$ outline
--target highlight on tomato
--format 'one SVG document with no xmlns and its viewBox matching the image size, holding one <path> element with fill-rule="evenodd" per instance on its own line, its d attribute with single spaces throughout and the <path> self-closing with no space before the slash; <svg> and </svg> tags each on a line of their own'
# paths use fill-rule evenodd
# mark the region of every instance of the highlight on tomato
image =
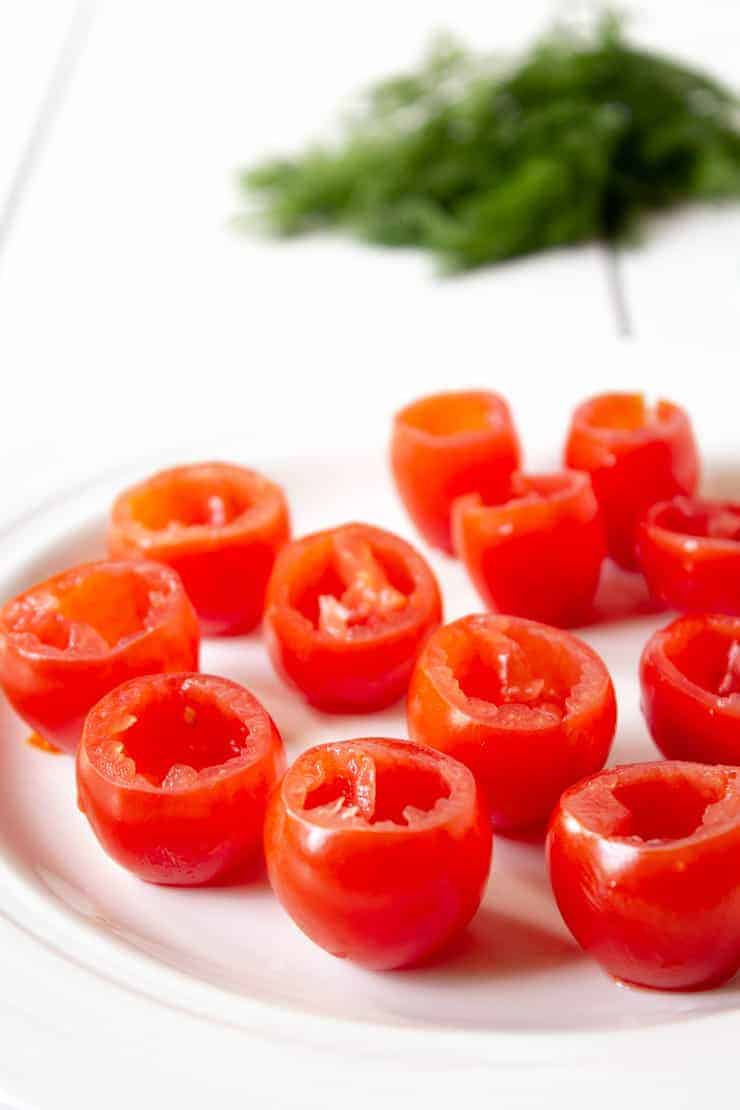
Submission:
<svg viewBox="0 0 740 1110">
<path fill-rule="evenodd" d="M 198 614 L 204 636 L 244 633 L 253 629 L 262 619 L 266 587 L 277 553 L 290 537 L 288 504 L 280 487 L 254 470 L 227 463 L 211 462 L 180 466 L 160 472 L 122 492 L 113 504 L 109 528 L 109 550 L 114 557 L 143 557 L 167 564 L 177 571 Z"/>
<path fill-rule="evenodd" d="M 604 662 L 588 645 L 565 631 L 513 616 L 471 615 L 441 627 L 429 639 L 417 662 L 409 689 L 407 711 L 411 739 L 447 753 L 468 766 L 484 791 L 494 829 L 510 832 L 543 829 L 564 788 L 604 766 L 616 727 L 616 702 L 612 683 Z"/>
<path fill-rule="evenodd" d="M 265 633 L 269 652 L 277 671 L 297 686 L 314 706 L 330 712 L 371 712 L 393 703 L 405 692 L 416 657 L 429 633 L 441 620 L 441 598 L 436 580 L 426 561 L 408 543 L 391 533 L 365 524 L 351 523 L 293 541 L 280 552 L 269 584 L 265 617 Z"/>
<path fill-rule="evenodd" d="M 121 683 L 138 675 L 197 668 L 199 649 L 198 620 L 176 572 L 158 563 L 101 560 L 70 568 L 23 592 L 0 610 L 0 683 L 16 712 L 44 741 L 69 752 L 76 751 L 86 713 L 102 696 Z"/>
<path fill-rule="evenodd" d="M 573 415 L 564 453 L 566 467 L 589 472 L 606 524 L 609 554 L 624 569 L 639 569 L 636 555 L 637 529 L 648 509 L 655 503 L 677 495 L 695 493 L 699 475 L 699 458 L 690 421 L 685 409 L 665 399 L 650 405 L 642 394 L 608 393 L 590 398 L 577 407 Z"/>
<path fill-rule="evenodd" d="M 677 761 L 629 765 L 610 769 L 573 787 L 563 795 L 548 832 L 547 855 L 552 887 L 563 918 L 579 944 L 615 978 L 627 983 L 664 990 L 699 990 L 719 985 L 733 976 L 740 966 L 740 769 Z"/>
<path fill-rule="evenodd" d="M 519 442 L 508 405 L 500 395 L 486 391 L 461 391 L 435 394 L 418 399 L 398 412 L 394 419 L 390 449 L 392 470 L 398 491 L 409 516 L 428 543 L 452 554 L 451 511 L 453 501 L 463 493 L 478 492 L 485 501 L 496 502 L 507 495 L 510 475 L 520 464 Z"/>
<path fill-rule="evenodd" d="M 588 474 L 576 471 L 538 475 L 513 474 L 508 498 L 497 505 L 486 504 L 477 492 L 458 499 L 453 506 L 453 536 L 455 548 L 483 600 L 493 610 L 565 627 L 587 622 L 593 612 L 593 604 L 606 552 L 604 525 Z"/>
<path fill-rule="evenodd" d="M 728 613 L 740 616 L 740 502 L 714 501 L 677 497 L 672 500 L 658 503 L 650 509 L 639 531 L 638 550 L 640 564 L 652 594 L 670 607 L 683 611 Z"/>
<path fill-rule="evenodd" d="M 279 900 L 301 930 L 327 952 L 379 971 L 417 964 L 445 947 L 468 923 L 480 905 L 490 866 L 492 843 L 490 825 L 475 782 L 467 768 L 444 755 L 402 740 L 367 738 L 319 745 L 298 757 L 271 798 L 265 828 L 265 847 L 269 879 Z"/>
<path fill-rule="evenodd" d="M 98 702 L 87 717 L 77 757 L 78 801 L 102 847 L 116 862 L 148 882 L 175 885 L 199 885 L 221 877 L 260 857 L 265 812 L 269 793 L 285 768 L 282 738 L 266 710 L 249 691 L 234 682 L 212 675 L 179 673 L 136 678 L 116 688 Z"/>
<path fill-rule="evenodd" d="M 706 763 L 740 764 L 740 617 L 720 615 L 697 615 L 680 618 L 654 634 L 643 651 L 640 667 L 643 712 L 655 743 L 668 758 L 690 760 Z"/>
</svg>

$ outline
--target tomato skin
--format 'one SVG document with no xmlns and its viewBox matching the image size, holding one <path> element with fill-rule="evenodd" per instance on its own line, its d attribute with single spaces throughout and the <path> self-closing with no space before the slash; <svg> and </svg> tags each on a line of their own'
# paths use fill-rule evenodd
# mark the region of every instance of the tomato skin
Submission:
<svg viewBox="0 0 740 1110">
<path fill-rule="evenodd" d="M 17 714 L 44 740 L 72 754 L 76 750 L 87 712 L 103 695 L 122 682 L 138 675 L 198 668 L 199 632 L 197 617 L 175 571 L 156 563 L 99 560 L 68 569 L 30 588 L 5 605 L 0 613 L 0 683 Z M 119 639 L 123 613 L 128 623 Z M 66 639 L 74 636 L 77 646 L 70 647 Z M 70 623 L 60 629 L 57 622 L 63 618 Z M 107 633 L 114 642 L 104 640 Z"/>
<path fill-rule="evenodd" d="M 676 497 L 672 501 L 660 502 L 650 509 L 638 532 L 638 552 L 640 564 L 654 598 L 680 611 L 727 613 L 740 616 L 740 503 L 712 501 Z"/>
<path fill-rule="evenodd" d="M 573 415 L 564 453 L 566 467 L 589 472 L 606 524 L 609 554 L 623 569 L 639 569 L 635 550 L 637 528 L 650 505 L 678 494 L 692 494 L 698 485 L 699 461 L 689 416 L 681 407 L 663 399 L 650 409 L 640 394 L 612 393 L 592 397 L 577 407 Z"/>
<path fill-rule="evenodd" d="M 740 618 L 721 615 L 698 615 L 680 618 L 654 634 L 644 648 L 640 663 L 640 677 L 643 712 L 654 741 L 667 758 L 708 763 L 740 764 L 740 659 Z"/>
<path fill-rule="evenodd" d="M 368 525 L 353 523 L 305 537 L 286 546 L 278 557 L 268 588 L 264 625 L 267 648 L 277 671 L 301 690 L 308 701 L 327 712 L 371 712 L 396 702 L 407 688 L 414 662 L 429 632 L 441 621 L 441 599 L 436 579 L 424 559 L 410 545 L 393 534 Z M 321 583 L 326 582 L 326 595 L 334 602 L 333 592 L 348 583 L 334 584 L 338 576 L 336 565 L 344 548 L 359 543 L 367 546 L 373 560 L 380 559 L 405 588 L 406 601 L 402 609 L 374 622 L 371 609 L 368 623 L 337 637 L 320 628 L 315 612 L 309 612 L 303 595 L 313 594 L 313 608 L 321 598 Z"/>
<path fill-rule="evenodd" d="M 500 395 L 486 391 L 469 391 L 437 394 L 421 398 L 402 409 L 394 418 L 390 450 L 392 470 L 397 488 L 409 516 L 428 543 L 452 554 L 451 515 L 453 501 L 462 494 L 477 492 L 487 501 L 495 502 L 506 496 L 510 476 L 520 463 L 520 446 L 508 405 Z"/>
<path fill-rule="evenodd" d="M 278 551 L 290 538 L 289 510 L 281 488 L 256 471 L 230 464 L 215 462 L 181 466 L 165 470 L 120 493 L 111 511 L 108 540 L 110 553 L 115 557 L 143 557 L 170 565 L 180 576 L 198 615 L 204 635 L 234 635 L 252 630 L 262 618 L 267 583 Z"/>
<path fill-rule="evenodd" d="M 562 791 L 578 779 L 601 768 L 606 761 L 616 726 L 616 703 L 612 683 L 605 665 L 592 649 L 569 633 L 521 618 L 506 616 L 472 615 L 445 625 L 430 637 L 415 667 L 406 704 L 410 738 L 457 758 L 472 770 L 486 797 L 494 829 L 505 832 L 543 829 Z M 551 709 L 559 702 L 560 711 Z"/>
<path fill-rule="evenodd" d="M 456 553 L 462 559 L 483 601 L 493 610 L 566 627 L 585 622 L 591 613 L 606 551 L 605 533 L 600 511 L 587 473 L 573 471 L 549 475 L 513 475 L 509 499 L 498 505 L 485 505 L 478 493 L 457 499 L 453 508 L 453 536 Z"/>
<path fill-rule="evenodd" d="M 664 990 L 698 990 L 718 985 L 733 976 L 740 966 L 740 786 L 737 769 L 677 762 L 638 764 L 608 770 L 566 791 L 552 819 L 546 843 L 551 884 L 562 915 L 578 943 L 615 978 L 632 984 Z M 667 819 L 674 828 L 660 828 Z"/>
<path fill-rule="evenodd" d="M 388 970 L 418 963 L 441 949 L 468 924 L 480 904 L 490 867 L 492 839 L 486 813 L 471 773 L 452 759 L 404 741 L 371 738 L 321 745 L 302 754 L 291 767 L 270 801 L 265 828 L 266 859 L 270 881 L 279 900 L 301 930 L 326 951 L 374 970 Z M 330 786 L 344 775 L 345 809 L 309 808 L 304 805 L 311 794 Z M 386 806 L 389 793 L 410 804 L 405 824 L 386 819 L 371 824 L 374 808 Z M 415 792 L 428 791 L 428 778 L 443 783 L 449 797 L 429 810 L 430 794 L 423 806 L 413 809 Z M 351 800 L 363 812 L 353 815 L 345 810 Z"/>
<path fill-rule="evenodd" d="M 216 676 L 184 673 L 136 678 L 108 693 L 88 714 L 77 756 L 78 803 L 105 851 L 118 863 L 147 882 L 170 885 L 198 885 L 209 882 L 260 856 L 267 797 L 286 767 L 282 737 L 264 708 L 249 691 L 235 683 Z M 161 765 L 153 776 L 147 762 L 160 747 L 167 744 L 174 764 L 179 766 L 180 785 L 167 786 Z M 238 754 L 233 736 L 244 734 L 244 749 Z M 141 737 L 131 736 L 134 728 L 146 730 Z M 195 749 L 202 766 L 193 766 Z M 204 717 L 204 727 L 197 732 L 198 719 Z"/>
</svg>

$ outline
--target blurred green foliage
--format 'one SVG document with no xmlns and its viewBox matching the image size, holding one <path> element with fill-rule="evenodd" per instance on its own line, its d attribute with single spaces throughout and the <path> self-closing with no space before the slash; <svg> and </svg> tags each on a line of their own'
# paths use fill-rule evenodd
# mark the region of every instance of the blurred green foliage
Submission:
<svg viewBox="0 0 740 1110">
<path fill-rule="evenodd" d="M 256 202 L 263 222 L 274 234 L 293 235 L 323 227 L 342 227 L 373 243 L 422 246 L 434 252 L 445 270 L 467 269 L 549 247 L 598 239 L 616 240 L 638 232 L 644 212 L 702 198 L 740 195 L 740 132 L 735 95 L 715 80 L 672 59 L 636 48 L 626 40 L 615 17 L 604 17 L 591 35 L 556 28 L 514 65 L 466 51 L 450 40 L 438 41 L 419 70 L 395 77 L 368 90 L 335 145 L 313 148 L 296 157 L 274 161 L 243 173 L 243 187 Z"/>
</svg>

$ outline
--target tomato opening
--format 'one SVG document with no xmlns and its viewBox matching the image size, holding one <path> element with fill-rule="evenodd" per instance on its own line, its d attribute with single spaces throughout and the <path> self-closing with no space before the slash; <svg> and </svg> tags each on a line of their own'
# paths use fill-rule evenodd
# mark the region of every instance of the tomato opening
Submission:
<svg viewBox="0 0 740 1110">
<path fill-rule="evenodd" d="M 727 696 L 740 692 L 740 623 L 729 620 L 723 623 L 721 619 L 708 625 L 703 620 L 700 625 L 690 621 L 679 622 L 666 632 L 664 643 L 665 655 L 689 681 L 715 695 Z"/>
<path fill-rule="evenodd" d="M 626 784 L 615 788 L 613 794 L 618 803 L 628 811 L 628 818 L 620 829 L 621 835 L 633 837 L 644 841 L 678 839 L 690 836 L 702 826 L 707 809 L 722 799 L 725 793 L 725 784 L 700 780 L 696 781 L 680 778 L 671 779 L 655 778 Z"/>
<path fill-rule="evenodd" d="M 209 466 L 180 468 L 174 473 L 165 473 L 149 483 L 131 491 L 128 502 L 129 513 L 135 522 L 152 531 L 163 531 L 174 525 L 185 528 L 202 526 L 223 527 L 230 524 L 248 511 L 255 502 L 242 479 L 229 479 L 220 467 L 217 477 Z"/>
<path fill-rule="evenodd" d="M 584 415 L 587 423 L 593 426 L 617 432 L 632 432 L 662 424 L 671 422 L 675 413 L 675 406 L 669 402 L 660 400 L 653 405 L 649 404 L 643 394 L 615 394 L 599 395 L 590 401 L 585 408 Z"/>
<path fill-rule="evenodd" d="M 659 504 L 649 513 L 648 524 L 691 537 L 735 541 L 740 542 L 740 505 L 728 502 L 712 502 L 676 496 L 672 501 Z"/>
<path fill-rule="evenodd" d="M 423 398 L 407 406 L 399 415 L 400 420 L 412 427 L 434 436 L 452 436 L 489 430 L 491 426 L 502 421 L 503 402 L 494 394 L 473 391 L 454 393 L 444 393 Z"/>
</svg>

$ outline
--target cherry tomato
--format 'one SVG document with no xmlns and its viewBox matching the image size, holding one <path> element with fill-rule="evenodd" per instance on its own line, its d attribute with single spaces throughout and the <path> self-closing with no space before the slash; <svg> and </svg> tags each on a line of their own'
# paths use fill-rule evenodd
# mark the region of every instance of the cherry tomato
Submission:
<svg viewBox="0 0 740 1110">
<path fill-rule="evenodd" d="M 464 493 L 478 492 L 485 501 L 496 502 L 507 494 L 510 475 L 520 462 L 519 443 L 508 406 L 498 394 L 481 391 L 436 394 L 419 399 L 401 410 L 395 417 L 391 445 L 391 464 L 398 491 L 409 515 L 428 543 L 452 554 L 451 522 L 450 515 L 453 500 Z"/>
<path fill-rule="evenodd" d="M 604 526 L 588 474 L 572 471 L 549 475 L 513 475 L 509 499 L 498 505 L 486 505 L 479 494 L 471 494 L 456 500 L 453 510 L 453 534 L 456 552 L 462 558 L 481 597 L 491 609 L 565 627 L 584 622 L 590 617 L 606 551 Z"/>
<path fill-rule="evenodd" d="M 639 530 L 638 551 L 641 566 L 654 596 L 673 608 L 686 611 L 723 612 L 740 616 L 740 503 L 694 500 L 677 496 L 673 501 L 661 502 L 651 508 Z"/>
<path fill-rule="evenodd" d="M 565 466 L 590 472 L 595 493 L 603 512 L 607 530 L 609 554 L 625 569 L 638 569 L 635 549 L 637 528 L 650 505 L 681 493 L 694 493 L 698 482 L 699 462 L 689 417 L 683 408 L 662 399 L 651 407 L 640 394 L 613 393 L 596 396 L 582 403 L 574 412 L 565 450 Z"/>
<path fill-rule="evenodd" d="M 97 561 L 69 569 L 35 586 L 8 602 L 0 613 L 0 681 L 11 704 L 26 723 L 46 741 L 73 753 L 76 749 L 87 711 L 106 693 L 125 680 L 143 674 L 198 668 L 199 635 L 197 617 L 176 573 L 160 564 L 145 562 Z"/>
<path fill-rule="evenodd" d="M 547 851 L 551 882 L 562 916 L 579 944 L 615 978 L 638 985 L 667 990 L 691 990 L 712 987 L 732 977 L 740 966 L 740 784 L 738 768 L 707 766 L 679 761 L 625 766 L 606 771 L 574 786 L 563 795 L 548 832 Z"/>
<path fill-rule="evenodd" d="M 409 544 L 389 532 L 364 524 L 349 524 L 294 541 L 280 552 L 268 589 L 265 626 L 268 649 L 276 668 L 302 691 L 309 701 L 323 710 L 338 712 L 364 712 L 379 709 L 396 701 L 406 690 L 414 662 L 426 637 L 441 619 L 441 601 L 436 579 L 425 561 Z"/>
<path fill-rule="evenodd" d="M 78 800 L 103 848 L 113 859 L 147 882 L 175 885 L 193 885 L 209 882 L 260 856 L 267 797 L 285 768 L 282 739 L 266 710 L 249 691 L 229 680 L 209 675 L 180 673 L 136 678 L 114 689 L 97 703 L 87 717 L 77 757 Z"/>
<path fill-rule="evenodd" d="M 490 866 L 492 843 L 490 827 L 472 775 L 464 766 L 439 753 L 403 741 L 369 738 L 321 745 L 303 753 L 289 769 L 269 805 L 264 833 L 268 874 L 277 897 L 301 930 L 325 950 L 377 971 L 418 963 L 445 946 L 473 918 L 482 897 Z"/>
<path fill-rule="evenodd" d="M 679 619 L 653 635 L 644 649 L 640 665 L 643 710 L 651 733 L 660 750 L 669 758 L 691 760 L 707 763 L 740 764 L 740 617 L 699 615 Z"/>
<path fill-rule="evenodd" d="M 429 638 L 414 671 L 408 694 L 408 725 L 411 738 L 457 758 L 471 769 L 485 793 L 494 827 L 503 831 L 520 831 L 544 826 L 564 788 L 604 766 L 617 723 L 614 689 L 605 665 L 592 649 L 569 633 L 514 616 L 471 615 L 444 626 Z"/>
<path fill-rule="evenodd" d="M 113 556 L 132 557 L 141 556 L 168 564 L 178 572 L 200 619 L 203 635 L 239 634 L 253 629 L 262 618 L 266 587 L 277 552 L 290 537 L 290 525 L 287 505 L 281 488 L 253 470 L 224 463 L 203 463 L 176 467 L 161 472 L 121 493 L 113 505 L 109 531 L 109 550 Z"/>
</svg>

